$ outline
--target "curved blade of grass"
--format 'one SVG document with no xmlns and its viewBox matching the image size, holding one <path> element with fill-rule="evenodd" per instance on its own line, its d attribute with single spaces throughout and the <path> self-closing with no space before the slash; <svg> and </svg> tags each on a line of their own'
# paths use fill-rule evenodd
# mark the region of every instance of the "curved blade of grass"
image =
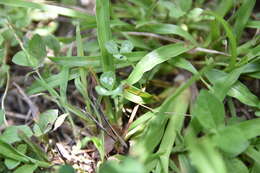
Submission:
<svg viewBox="0 0 260 173">
<path fill-rule="evenodd" d="M 63 66 L 65 65 L 69 67 L 83 67 L 81 66 L 88 67 L 93 67 L 91 68 L 101 67 L 101 61 L 100 63 L 101 56 L 66 56 L 62 57 L 48 57 L 49 59 L 58 64 Z M 140 52 L 122 53 L 127 59 L 130 62 L 135 62 L 140 60 L 140 59 L 148 53 L 145 51 L 140 51 Z M 122 61 L 115 61 L 115 64 L 125 64 L 128 62 Z"/>
<path fill-rule="evenodd" d="M 133 84 L 134 84 L 140 80 L 145 72 L 149 71 L 157 65 L 166 61 L 173 57 L 175 57 L 193 48 L 192 46 L 186 46 L 185 44 L 181 43 L 175 43 L 177 44 L 172 44 L 161 47 L 149 53 L 142 58 L 141 61 L 139 61 L 134 69 L 131 73 L 127 80 L 128 83 L 132 85 Z"/>
<path fill-rule="evenodd" d="M 243 103 L 250 106 L 258 107 L 259 101 L 258 97 L 253 94 L 244 84 L 239 81 L 235 81 L 235 82 L 229 90 L 228 89 L 227 95 L 228 95 L 237 99 Z M 228 74 L 222 71 L 214 69 L 213 69 L 207 73 L 206 74 L 206 75 L 208 79 L 212 84 L 216 84 L 219 80 L 224 80 L 220 78 L 224 78 L 227 77 Z M 245 71 L 244 69 L 243 72 Z M 231 82 L 230 80 L 229 82 Z"/>
<path fill-rule="evenodd" d="M 233 29 L 233 33 L 234 32 L 236 36 L 236 40 L 239 41 L 242 34 L 243 30 L 246 26 L 246 25 L 254 7 L 256 0 L 245 0 L 242 5 L 238 10 L 235 15 L 237 16 L 235 22 Z"/>
<path fill-rule="evenodd" d="M 172 108 L 174 107 L 175 102 L 174 100 L 179 97 L 182 92 L 189 87 L 196 81 L 200 78 L 202 74 L 203 74 L 207 71 L 212 68 L 212 64 L 203 68 L 196 74 L 192 76 L 189 80 L 179 87 L 176 90 L 171 96 L 166 99 L 162 105 L 158 108 L 158 112 L 154 113 L 154 117 L 150 120 L 145 132 L 144 132 L 142 137 L 137 141 L 137 144 L 134 152 L 140 154 L 142 160 L 145 161 L 150 160 L 153 155 L 151 155 L 155 148 L 160 142 L 164 131 L 164 128 L 166 124 L 169 117 L 169 116 L 165 115 L 167 111 L 168 112 L 172 112 Z M 157 155 L 161 155 L 158 152 Z"/>
<path fill-rule="evenodd" d="M 5 157 L 11 159 L 23 162 L 24 163 L 34 163 L 42 167 L 48 168 L 51 165 L 47 162 L 36 160 L 32 158 L 27 156 L 21 152 L 19 151 L 11 145 L 1 140 L 0 141 L 0 145 L 1 151 L 0 149 L 0 154 Z"/>
<path fill-rule="evenodd" d="M 49 5 L 41 3 L 38 3 L 21 0 L 1 0 L 0 3 L 1 4 L 15 7 L 19 7 L 32 8 L 39 9 L 53 13 L 69 17 L 85 19 L 90 22 L 96 23 L 95 22 L 95 17 L 79 11 L 71 9 L 58 6 L 53 5 Z"/>
<path fill-rule="evenodd" d="M 215 12 L 221 16 L 222 17 L 224 17 L 229 10 L 230 10 L 233 5 L 234 1 L 232 0 L 221 0 L 221 1 L 218 6 Z"/>
<path fill-rule="evenodd" d="M 197 43 L 195 39 L 186 31 L 184 30 L 179 26 L 171 24 L 147 24 L 149 25 L 145 25 L 138 29 L 139 31 L 148 32 L 159 34 L 172 34 L 180 36 L 184 38 L 189 41 L 195 45 L 197 45 Z"/>
<path fill-rule="evenodd" d="M 207 14 L 214 16 L 217 21 L 221 24 L 226 32 L 228 39 L 229 37 L 230 47 L 230 51 L 231 57 L 230 62 L 230 66 L 231 70 L 235 65 L 237 56 L 237 44 L 236 39 L 232 31 L 230 26 L 222 17 L 215 13 L 211 11 L 206 11 Z"/>
<path fill-rule="evenodd" d="M 60 85 L 62 81 L 62 75 L 60 72 L 59 74 L 53 75 L 50 77 L 45 79 L 45 80 L 49 87 L 53 88 Z M 27 94 L 31 95 L 32 94 L 38 93 L 46 90 L 45 87 L 43 87 L 37 80 L 28 88 L 27 89 Z M 69 76 L 69 80 L 75 79 L 75 78 L 79 76 L 78 71 L 76 70 L 72 70 L 71 74 Z"/>
<path fill-rule="evenodd" d="M 221 100 L 223 100 L 227 94 L 228 92 L 231 88 L 233 84 L 235 84 L 240 76 L 244 69 L 244 67 L 240 67 L 232 71 L 227 75 L 224 77 L 220 79 L 216 82 L 215 83 L 212 89 L 213 89 L 213 93 Z"/>
<path fill-rule="evenodd" d="M 260 29 L 260 21 L 249 21 L 246 26 L 247 27 L 251 28 Z"/>
<path fill-rule="evenodd" d="M 185 115 L 187 111 L 191 96 L 190 90 L 186 88 L 186 90 L 182 92 L 180 96 L 174 100 L 175 103 L 172 109 L 173 111 L 172 115 L 170 118 L 167 126 L 162 140 L 159 148 L 158 153 L 163 153 L 163 154 L 159 156 L 161 161 L 162 167 L 164 173 L 168 173 L 169 167 L 169 159 L 174 142 L 175 144 L 175 139 L 177 135 L 181 130 L 183 126 Z"/>
<path fill-rule="evenodd" d="M 106 48 L 105 45 L 109 40 L 111 40 L 112 35 L 110 27 L 110 0 L 96 0 L 96 17 L 97 25 L 98 41 L 102 56 L 101 61 L 104 72 L 109 71 L 114 71 L 114 62 L 113 58 L 109 53 Z"/>
</svg>

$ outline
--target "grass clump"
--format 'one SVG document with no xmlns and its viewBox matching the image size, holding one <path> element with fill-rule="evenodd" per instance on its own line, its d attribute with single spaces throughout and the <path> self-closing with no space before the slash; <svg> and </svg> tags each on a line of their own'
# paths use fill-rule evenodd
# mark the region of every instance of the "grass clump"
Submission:
<svg viewBox="0 0 260 173">
<path fill-rule="evenodd" d="M 119 1 L 100 0 L 78 3 L 74 0 L 30 2 L 23 0 L 1 0 L 0 5 L 2 18 L 0 22 L 0 90 L 1 103 L 0 116 L 0 172 L 30 173 L 37 172 L 51 172 L 148 173 L 183 173 L 227 173 L 232 172 L 255 173 L 260 172 L 259 118 L 260 114 L 259 88 L 260 68 L 259 9 L 255 0 L 234 1 L 230 0 L 209 1 L 175 0 L 160 1 L 154 0 L 135 0 Z"/>
</svg>

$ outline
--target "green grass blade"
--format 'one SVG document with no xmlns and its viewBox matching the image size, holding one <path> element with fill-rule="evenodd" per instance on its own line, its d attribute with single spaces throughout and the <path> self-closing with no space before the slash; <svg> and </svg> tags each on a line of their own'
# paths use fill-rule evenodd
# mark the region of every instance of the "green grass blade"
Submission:
<svg viewBox="0 0 260 173">
<path fill-rule="evenodd" d="M 187 89 L 181 93 L 181 95 L 174 100 L 175 103 L 172 109 L 172 114 L 169 121 L 159 148 L 158 153 L 163 153 L 160 157 L 161 165 L 162 163 L 162 168 L 164 173 L 168 173 L 169 168 L 169 161 L 172 148 L 174 143 L 175 143 L 175 139 L 177 135 L 181 130 L 183 128 L 183 124 L 184 120 L 188 107 L 191 97 L 190 89 L 189 88 Z"/>
<path fill-rule="evenodd" d="M 212 91 L 220 100 L 224 100 L 225 96 L 229 93 L 228 92 L 237 81 L 241 74 L 244 70 L 245 69 L 243 66 L 232 71 L 226 75 L 221 78 L 219 78 L 215 81 L 214 82 L 214 86 L 212 87 Z"/>
<path fill-rule="evenodd" d="M 222 17 L 215 13 L 210 11 L 205 12 L 215 17 L 216 20 L 222 25 L 226 32 L 228 39 L 229 37 L 230 47 L 230 52 L 231 56 L 230 63 L 230 68 L 233 68 L 235 65 L 237 57 L 237 44 L 236 39 L 232 31 L 230 26 Z"/>
<path fill-rule="evenodd" d="M 157 65 L 164 62 L 185 52 L 193 48 L 191 47 L 193 46 L 187 46 L 182 43 L 175 43 L 177 44 L 172 44 L 161 47 L 149 53 L 140 60 L 128 78 L 127 81 L 130 85 L 134 84 L 140 80 L 145 72 L 149 71 Z"/>
<path fill-rule="evenodd" d="M 235 33 L 237 41 L 239 41 L 242 34 L 243 30 L 246 26 L 246 25 L 254 7 L 256 0 L 245 0 L 242 5 L 237 12 L 237 14 L 234 14 L 237 16 L 236 19 L 233 29 L 234 34 Z"/>
<path fill-rule="evenodd" d="M 97 29 L 99 46 L 101 51 L 102 56 L 101 61 L 104 72 L 109 71 L 114 71 L 114 61 L 112 56 L 110 56 L 110 55 L 105 46 L 105 45 L 112 37 L 112 35 L 110 27 L 110 0 L 97 0 L 96 3 L 96 13 Z"/>
<path fill-rule="evenodd" d="M 179 26 L 171 24 L 147 24 L 149 25 L 145 25 L 139 29 L 139 31 L 148 32 L 159 34 L 163 34 L 165 35 L 172 34 L 180 36 L 184 38 L 189 41 L 195 45 L 197 45 L 197 43 L 195 39 L 186 31 L 184 30 Z"/>
<path fill-rule="evenodd" d="M 246 27 L 251 28 L 260 29 L 260 21 L 249 21 L 246 26 Z"/>
<path fill-rule="evenodd" d="M 45 80 L 47 83 L 49 87 L 53 88 L 60 85 L 61 84 L 63 79 L 62 78 L 61 79 L 62 75 L 60 72 L 59 74 L 53 75 L 52 76 L 45 79 Z M 28 88 L 27 89 L 27 94 L 33 94 L 41 92 L 46 90 L 46 88 L 42 86 L 40 82 L 37 80 Z M 72 70 L 71 74 L 69 76 L 69 80 L 75 79 L 75 78 L 79 76 L 78 72 L 76 70 Z"/>
<path fill-rule="evenodd" d="M 96 68 L 101 68 L 101 60 L 100 62 L 101 56 L 62 56 L 60 57 L 49 57 L 49 59 L 58 64 L 64 66 L 64 65 L 70 67 L 90 67 L 95 69 Z M 127 64 L 131 65 L 129 62 L 134 62 L 138 61 L 148 53 L 145 51 L 140 51 L 140 52 L 122 53 L 122 55 L 123 55 L 127 58 L 128 62 L 124 62 L 120 61 L 115 61 L 116 66 L 117 65 L 122 64 Z"/>
<path fill-rule="evenodd" d="M 77 11 L 72 9 L 62 7 L 53 5 L 49 5 L 41 3 L 38 3 L 21 0 L 1 0 L 0 3 L 1 4 L 16 7 L 22 7 L 29 8 L 40 9 L 49 12 L 54 13 L 65 16 L 75 18 L 79 18 L 88 20 L 90 22 L 95 22 L 95 17 L 82 12 Z"/>
<path fill-rule="evenodd" d="M 221 1 L 217 8 L 215 12 L 219 15 L 219 16 L 224 17 L 229 10 L 230 10 L 233 5 L 234 1 L 232 0 L 221 0 Z"/>
</svg>

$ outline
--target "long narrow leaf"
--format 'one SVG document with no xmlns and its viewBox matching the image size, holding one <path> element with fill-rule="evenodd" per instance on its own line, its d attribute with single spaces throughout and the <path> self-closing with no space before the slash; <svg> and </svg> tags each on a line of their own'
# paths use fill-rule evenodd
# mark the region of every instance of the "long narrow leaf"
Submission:
<svg viewBox="0 0 260 173">
<path fill-rule="evenodd" d="M 82 12 L 67 8 L 57 6 L 53 5 L 47 5 L 47 4 L 31 2 L 23 0 L 1 0 L 0 3 L 1 4 L 16 7 L 20 7 L 31 8 L 40 9 L 49 12 L 58 14 L 69 17 L 85 19 L 89 21 L 90 22 L 95 22 L 95 17 Z"/>
<path fill-rule="evenodd" d="M 99 45 L 101 52 L 102 56 L 101 61 L 104 72 L 109 71 L 114 71 L 114 66 L 113 57 L 111 57 L 107 50 L 105 46 L 107 42 L 111 39 L 112 35 L 110 27 L 110 0 L 97 0 L 96 3 L 96 17 L 97 25 L 98 39 Z"/>
<path fill-rule="evenodd" d="M 149 53 L 140 60 L 128 78 L 127 81 L 130 85 L 134 84 L 140 80 L 145 72 L 149 71 L 157 65 L 166 61 L 173 57 L 175 57 L 193 48 L 191 47 L 193 46 L 187 46 L 182 43 L 175 43 L 177 44 L 172 44 L 161 47 Z"/>
</svg>

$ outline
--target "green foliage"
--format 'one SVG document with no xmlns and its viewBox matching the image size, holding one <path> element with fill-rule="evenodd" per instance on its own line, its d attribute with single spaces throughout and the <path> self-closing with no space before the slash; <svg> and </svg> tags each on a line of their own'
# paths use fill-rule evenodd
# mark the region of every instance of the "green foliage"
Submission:
<svg viewBox="0 0 260 173">
<path fill-rule="evenodd" d="M 204 173 L 226 173 L 230 172 L 245 173 L 260 173 L 260 147 L 259 143 L 260 129 L 260 108 L 259 91 L 253 86 L 259 84 L 260 74 L 260 41 L 259 32 L 260 24 L 258 20 L 260 14 L 256 9 L 256 0 L 235 1 L 231 0 L 210 1 L 200 0 L 195 1 L 189 0 L 128 0 L 124 1 L 96 0 L 95 16 L 65 5 L 78 5 L 75 0 L 62 0 L 55 3 L 19 0 L 0 0 L 0 89 L 1 93 L 0 124 L 1 128 L 0 139 L 0 172 L 28 173 L 49 171 L 54 165 L 52 155 L 54 150 L 51 139 L 59 135 L 56 130 L 66 124 L 72 132 L 70 144 L 76 143 L 79 148 L 94 147 L 98 152 L 94 159 L 102 162 L 95 165 L 98 173 L 167 173 L 171 172 Z M 51 100 L 51 108 L 37 112 L 26 125 L 21 121 L 14 121 L 9 115 L 10 107 L 9 90 L 13 89 L 12 84 L 19 72 L 15 68 L 22 68 L 29 72 L 24 81 L 25 95 L 41 94 L 43 100 Z M 72 166 L 66 165 L 69 161 L 65 165 L 59 166 L 56 172 L 69 173 L 78 172 Z M 67 33 L 61 33 L 70 27 L 73 29 Z M 14 98 L 12 104 L 19 105 Z M 105 149 L 113 147 L 109 153 Z M 129 149 L 128 155 L 123 154 Z M 126 141 L 130 144 L 128 149 Z"/>
</svg>

